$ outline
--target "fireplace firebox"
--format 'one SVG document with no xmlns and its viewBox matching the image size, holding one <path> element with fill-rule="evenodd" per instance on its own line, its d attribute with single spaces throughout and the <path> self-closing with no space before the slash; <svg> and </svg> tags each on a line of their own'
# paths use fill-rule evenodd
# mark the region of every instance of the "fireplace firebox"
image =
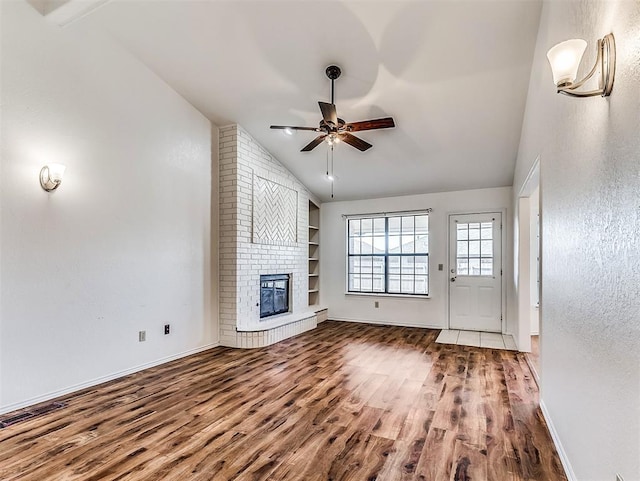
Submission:
<svg viewBox="0 0 640 481">
<path fill-rule="evenodd" d="M 289 296 L 290 274 L 279 274 L 275 275 L 260 275 L 260 318 L 263 319 L 277 314 L 289 312 Z"/>
</svg>

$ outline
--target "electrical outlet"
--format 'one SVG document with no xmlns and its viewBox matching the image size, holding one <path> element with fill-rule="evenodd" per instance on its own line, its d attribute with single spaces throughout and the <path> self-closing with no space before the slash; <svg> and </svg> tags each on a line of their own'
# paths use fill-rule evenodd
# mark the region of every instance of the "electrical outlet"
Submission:
<svg viewBox="0 0 640 481">
<path fill-rule="evenodd" d="M 379 301 L 374 301 L 374 306 L 375 308 L 379 308 Z"/>
<path fill-rule="evenodd" d="M 166 335 L 170 334 L 170 324 L 165 324 L 164 327 L 164 334 Z"/>
<path fill-rule="evenodd" d="M 143 342 L 146 341 L 146 331 L 139 331 L 139 342 Z"/>
<path fill-rule="evenodd" d="M 438 264 L 438 269 L 439 271 L 443 271 L 443 264 Z"/>
</svg>

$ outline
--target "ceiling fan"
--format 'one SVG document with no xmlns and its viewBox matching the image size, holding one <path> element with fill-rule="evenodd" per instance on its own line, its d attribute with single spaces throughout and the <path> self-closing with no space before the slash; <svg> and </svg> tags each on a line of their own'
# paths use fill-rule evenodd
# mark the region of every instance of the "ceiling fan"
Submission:
<svg viewBox="0 0 640 481">
<path fill-rule="evenodd" d="M 352 132 L 390 128 L 395 127 L 394 119 L 390 117 L 347 123 L 342 119 L 337 117 L 336 108 L 334 102 L 334 81 L 341 76 L 341 70 L 338 66 L 332 65 L 326 68 L 326 75 L 331 81 L 331 103 L 322 102 L 318 102 L 323 118 L 320 122 L 318 127 L 283 126 L 271 125 L 270 129 L 280 129 L 286 132 L 291 133 L 296 130 L 320 132 L 321 134 L 300 150 L 303 152 L 310 151 L 326 140 L 329 145 L 342 141 L 356 148 L 361 151 L 365 151 L 373 146 L 369 143 L 351 134 Z"/>
</svg>

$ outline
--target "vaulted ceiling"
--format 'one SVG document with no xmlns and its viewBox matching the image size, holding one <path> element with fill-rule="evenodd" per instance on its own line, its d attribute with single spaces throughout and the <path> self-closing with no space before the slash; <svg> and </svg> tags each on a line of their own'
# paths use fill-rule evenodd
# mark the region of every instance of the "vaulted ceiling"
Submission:
<svg viewBox="0 0 640 481">
<path fill-rule="evenodd" d="M 518 147 L 541 4 L 539 0 L 474 1 L 312 1 L 230 1 L 167 0 L 163 1 L 109 1 L 67 27 L 71 30 L 105 30 L 217 125 L 238 123 L 323 200 L 329 200 L 329 184 L 324 177 L 327 149 L 325 144 L 306 154 L 299 150 L 314 137 L 314 132 L 299 132 L 292 136 L 268 128 L 272 124 L 317 126 L 321 117 L 317 101 L 329 101 L 330 84 L 323 70 L 335 62 L 344 72 L 336 82 L 336 103 L 339 116 L 349 122 L 393 115 L 397 128 L 358 133 L 375 147 L 364 153 L 342 143 L 335 148 L 335 201 L 511 185 Z"/>
</svg>

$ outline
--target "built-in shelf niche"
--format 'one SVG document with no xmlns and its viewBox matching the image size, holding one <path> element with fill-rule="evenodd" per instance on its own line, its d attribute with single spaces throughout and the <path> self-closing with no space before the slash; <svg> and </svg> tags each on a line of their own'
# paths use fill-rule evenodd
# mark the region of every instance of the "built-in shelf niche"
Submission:
<svg viewBox="0 0 640 481">
<path fill-rule="evenodd" d="M 308 251 L 308 290 L 308 302 L 309 306 L 319 305 L 320 294 L 319 290 L 320 286 L 320 274 L 319 270 L 320 258 L 320 207 L 309 199 L 309 224 L 308 228 L 309 232 Z"/>
</svg>

